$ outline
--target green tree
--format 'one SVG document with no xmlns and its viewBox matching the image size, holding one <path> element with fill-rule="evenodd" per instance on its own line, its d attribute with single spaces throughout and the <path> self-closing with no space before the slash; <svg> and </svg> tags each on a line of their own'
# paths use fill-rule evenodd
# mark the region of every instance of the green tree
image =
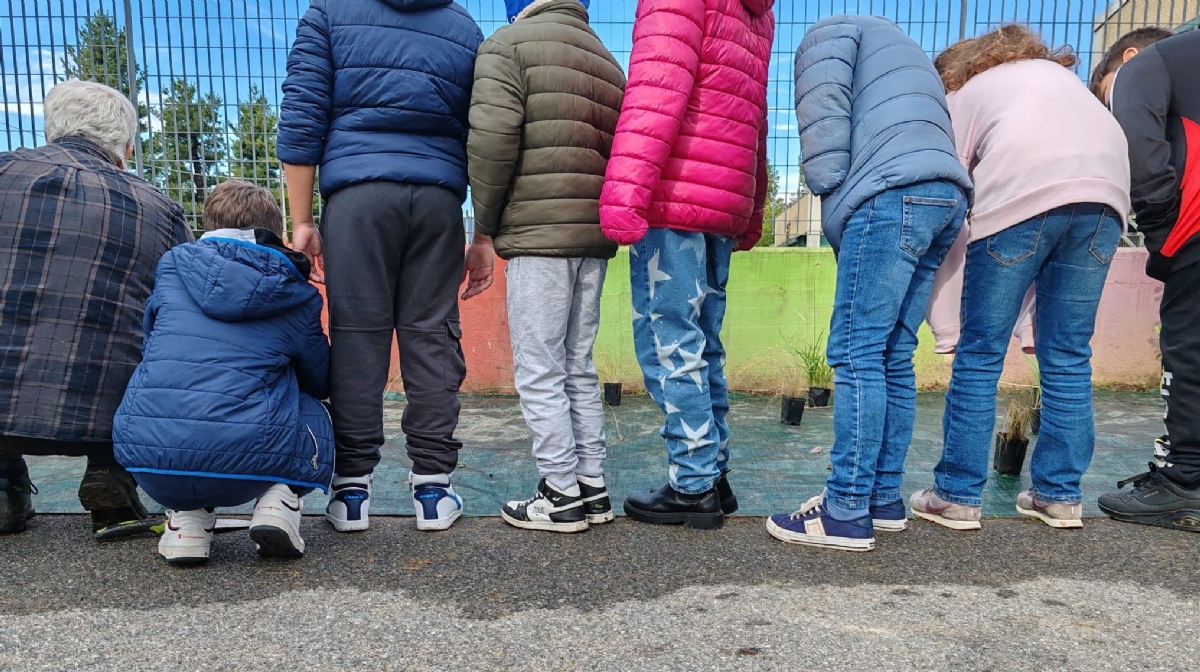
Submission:
<svg viewBox="0 0 1200 672">
<path fill-rule="evenodd" d="M 764 209 L 763 234 L 756 246 L 761 247 L 766 247 L 775 245 L 774 234 L 775 219 L 786 210 L 788 204 L 779 196 L 779 175 L 777 169 L 768 162 L 767 196 Z"/>
<path fill-rule="evenodd" d="M 232 139 L 230 150 L 230 174 L 234 177 L 248 181 L 267 189 L 279 197 L 281 182 L 281 168 L 276 156 L 276 139 L 278 120 L 278 113 L 258 87 L 252 85 L 248 98 L 238 104 L 236 121 L 229 123 L 229 129 Z"/>
<path fill-rule="evenodd" d="M 223 170 L 227 169 L 227 140 L 226 127 L 221 118 L 222 99 L 214 93 L 200 94 L 193 83 L 183 79 L 174 79 L 163 96 L 161 108 L 155 111 L 161 127 L 151 135 L 150 179 L 181 204 L 194 228 L 199 228 L 199 218 L 203 203 L 211 187 L 217 183 Z"/>
</svg>

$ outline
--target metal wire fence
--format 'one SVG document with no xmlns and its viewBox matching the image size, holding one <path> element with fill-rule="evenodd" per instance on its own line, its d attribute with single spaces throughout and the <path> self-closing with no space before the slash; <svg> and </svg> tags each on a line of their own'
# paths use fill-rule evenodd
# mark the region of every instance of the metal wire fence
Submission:
<svg viewBox="0 0 1200 672">
<path fill-rule="evenodd" d="M 287 54 L 306 0 L 3 0 L 0 18 L 0 151 L 43 143 L 42 100 L 55 83 L 70 78 L 94 79 L 124 91 L 136 102 L 141 116 L 142 142 L 136 149 L 135 170 L 182 204 L 197 229 L 204 198 L 217 182 L 232 176 L 252 181 L 285 198 L 281 169 L 275 157 L 275 135 Z M 794 110 L 793 58 L 802 36 L 817 20 L 835 14 L 872 14 L 892 18 L 933 56 L 954 42 L 1014 21 L 1029 24 L 1054 45 L 1070 44 L 1080 56 L 1079 75 L 1085 78 L 1097 56 L 1129 29 L 1155 24 L 1182 31 L 1197 25 L 1200 0 L 779 0 L 776 5 L 777 31 L 769 77 L 770 132 L 768 154 L 773 167 L 769 224 L 774 226 L 773 244 L 820 245 L 819 206 L 804 190 Z M 592 1 L 592 25 L 622 64 L 628 64 L 636 0 Z M 504 23 L 504 3 L 499 0 L 463 0 L 487 36 Z M 472 228 L 468 201 L 463 223 Z"/>
</svg>

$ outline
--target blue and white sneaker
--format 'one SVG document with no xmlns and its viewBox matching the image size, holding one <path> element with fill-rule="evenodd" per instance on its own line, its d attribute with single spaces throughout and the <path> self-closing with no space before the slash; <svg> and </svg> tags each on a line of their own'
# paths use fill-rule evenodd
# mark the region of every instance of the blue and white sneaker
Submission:
<svg viewBox="0 0 1200 672">
<path fill-rule="evenodd" d="M 905 507 L 902 498 L 876 506 L 871 504 L 870 511 L 873 527 L 876 531 L 899 532 L 906 530 L 908 521 Z"/>
<path fill-rule="evenodd" d="M 372 478 L 369 474 L 365 476 L 351 477 L 334 476 L 330 498 L 326 511 L 326 519 L 339 532 L 347 532 L 366 531 L 369 526 L 369 510 Z"/>
<path fill-rule="evenodd" d="M 870 515 L 865 515 L 858 521 L 840 521 L 828 515 L 823 506 L 824 493 L 810 499 L 795 513 L 770 516 L 766 523 L 767 530 L 774 538 L 790 543 L 852 551 L 873 551 L 876 545 Z"/>
<path fill-rule="evenodd" d="M 450 474 L 426 475 L 418 475 L 410 472 L 409 481 L 416 517 L 417 529 L 424 531 L 439 531 L 448 529 L 463 513 L 463 500 L 455 493 L 450 481 Z"/>
</svg>

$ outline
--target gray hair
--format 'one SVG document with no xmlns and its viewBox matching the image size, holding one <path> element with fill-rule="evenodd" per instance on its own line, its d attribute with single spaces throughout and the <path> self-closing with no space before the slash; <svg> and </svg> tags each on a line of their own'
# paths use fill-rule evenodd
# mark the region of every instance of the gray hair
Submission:
<svg viewBox="0 0 1200 672">
<path fill-rule="evenodd" d="M 64 137 L 79 136 L 97 143 L 111 155 L 122 167 L 128 151 L 139 138 L 138 113 L 130 100 L 117 90 L 94 82 L 72 80 L 56 85 L 46 96 L 44 102 L 44 122 L 47 141 L 52 142 Z"/>
</svg>

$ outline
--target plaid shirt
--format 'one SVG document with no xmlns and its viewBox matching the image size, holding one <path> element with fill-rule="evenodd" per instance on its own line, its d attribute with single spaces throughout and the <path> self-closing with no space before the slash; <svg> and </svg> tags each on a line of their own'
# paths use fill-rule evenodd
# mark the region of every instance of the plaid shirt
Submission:
<svg viewBox="0 0 1200 672">
<path fill-rule="evenodd" d="M 180 207 L 143 180 L 119 169 L 101 147 L 81 138 L 65 138 L 44 147 L 0 153 L 0 434 L 63 441 L 111 442 L 113 417 L 142 353 L 144 307 L 153 287 L 157 262 L 170 247 L 193 239 Z"/>
</svg>

